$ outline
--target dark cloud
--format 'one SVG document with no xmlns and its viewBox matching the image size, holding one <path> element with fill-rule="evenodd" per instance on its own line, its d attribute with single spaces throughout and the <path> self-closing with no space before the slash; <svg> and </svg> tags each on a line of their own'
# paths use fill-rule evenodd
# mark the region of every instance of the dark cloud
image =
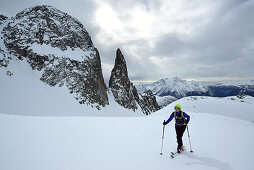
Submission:
<svg viewBox="0 0 254 170">
<path fill-rule="evenodd" d="M 254 13 L 251 12 L 254 8 L 253 2 L 249 1 L 238 2 L 227 4 L 223 4 L 223 11 L 219 11 L 213 19 L 209 21 L 206 25 L 196 29 L 194 35 L 173 33 L 163 36 L 156 44 L 156 48 L 150 53 L 160 58 L 165 57 L 163 58 L 169 59 L 164 64 L 162 61 L 161 65 L 167 65 L 173 67 L 174 71 L 169 69 L 168 76 L 171 73 L 179 75 L 185 78 L 214 77 L 232 77 L 247 78 L 251 77 L 254 78 L 253 66 L 254 62 L 254 25 L 250 21 L 254 20 Z M 162 77 L 166 76 L 167 73 L 162 71 Z"/>
<path fill-rule="evenodd" d="M 161 78 L 172 76 L 178 76 L 184 78 L 192 78 L 197 79 L 211 77 L 254 78 L 253 66 L 254 64 L 254 25 L 252 22 L 254 19 L 254 1 L 249 0 L 211 0 L 205 1 L 195 0 L 191 1 L 185 0 L 173 0 L 168 2 L 156 0 L 132 0 L 128 1 L 106 0 L 102 1 L 98 0 L 79 0 L 65 1 L 57 0 L 53 1 L 47 0 L 42 1 L 26 0 L 21 1 L 15 0 L 0 0 L 0 13 L 10 16 L 14 15 L 25 8 L 40 4 L 48 4 L 68 13 L 81 21 L 84 25 L 91 36 L 94 44 L 100 52 L 105 80 L 108 81 L 111 70 L 114 64 L 116 49 L 120 48 L 125 57 L 128 67 L 129 77 L 133 80 L 157 80 Z M 105 23 L 98 23 L 98 21 L 105 21 Z"/>
</svg>

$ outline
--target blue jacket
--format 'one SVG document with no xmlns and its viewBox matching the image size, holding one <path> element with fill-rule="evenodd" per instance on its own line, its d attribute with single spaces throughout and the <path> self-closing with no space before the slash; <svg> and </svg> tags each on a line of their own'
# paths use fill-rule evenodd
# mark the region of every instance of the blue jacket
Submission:
<svg viewBox="0 0 254 170">
<path fill-rule="evenodd" d="M 186 122 L 187 124 L 190 120 L 190 116 L 184 112 L 183 111 L 183 115 L 186 120 Z M 174 111 L 170 116 L 168 120 L 167 119 L 166 124 L 168 124 L 174 117 Z M 176 112 L 176 114 L 180 114 L 180 110 L 179 112 Z"/>
</svg>

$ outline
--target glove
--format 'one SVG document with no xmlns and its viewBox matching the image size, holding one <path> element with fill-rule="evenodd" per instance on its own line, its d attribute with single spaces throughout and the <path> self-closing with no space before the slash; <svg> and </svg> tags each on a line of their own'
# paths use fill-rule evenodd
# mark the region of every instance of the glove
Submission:
<svg viewBox="0 0 254 170">
<path fill-rule="evenodd" d="M 163 122 L 163 125 L 166 125 L 166 122 Z"/>
</svg>

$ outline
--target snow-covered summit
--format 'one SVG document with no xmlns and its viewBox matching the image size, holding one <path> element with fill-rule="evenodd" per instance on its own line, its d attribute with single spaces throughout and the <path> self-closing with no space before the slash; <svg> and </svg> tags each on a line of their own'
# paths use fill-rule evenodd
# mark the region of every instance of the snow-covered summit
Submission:
<svg viewBox="0 0 254 170">
<path fill-rule="evenodd" d="M 142 93 L 148 90 L 152 90 L 155 95 L 160 96 L 172 96 L 176 98 L 181 98 L 181 97 L 197 95 L 204 96 L 208 96 L 221 97 L 232 96 L 240 94 L 247 94 L 253 96 L 254 96 L 254 80 L 250 80 L 228 81 L 213 81 L 207 82 L 203 81 L 192 81 L 182 80 L 181 78 L 177 77 L 174 77 L 170 78 L 166 78 L 150 84 L 141 84 L 141 83 L 137 85 L 137 90 L 141 93 Z"/>
<path fill-rule="evenodd" d="M 20 12 L 15 16 L 8 19 L 3 17 L 4 21 L 0 26 L 1 37 L 0 44 L 0 65 L 1 69 L 5 70 L 8 75 L 15 77 L 15 72 L 16 68 L 12 68 L 10 63 L 20 63 L 16 60 L 23 60 L 29 64 L 31 70 L 34 70 L 40 72 L 39 76 L 35 78 L 52 87 L 63 86 L 67 87 L 69 93 L 75 94 L 75 99 L 81 104 L 86 104 L 99 108 L 108 104 L 108 99 L 104 79 L 102 73 L 100 57 L 98 50 L 94 47 L 91 38 L 81 22 L 66 13 L 59 10 L 53 7 L 44 5 L 28 8 Z"/>
<path fill-rule="evenodd" d="M 170 78 L 160 79 L 159 81 L 149 84 L 137 85 L 137 88 L 138 90 L 143 92 L 149 89 L 153 91 L 153 93 L 159 96 L 174 96 L 178 98 L 179 98 L 186 95 L 186 93 L 193 91 L 205 92 L 207 91 L 207 87 L 203 86 L 202 84 L 198 82 L 182 80 L 181 78 L 177 77 L 174 77 Z"/>
<path fill-rule="evenodd" d="M 4 38 L 5 43 L 8 48 L 15 48 L 15 45 L 21 49 L 26 48 L 28 44 L 33 44 L 33 43 L 50 45 L 50 46 L 59 48 L 62 50 L 67 50 L 67 46 L 73 49 L 79 48 L 85 51 L 94 47 L 90 37 L 88 33 L 84 27 L 81 22 L 69 15 L 53 7 L 45 5 L 28 8 L 20 12 L 15 16 L 11 18 L 7 25 L 3 30 Z"/>
</svg>

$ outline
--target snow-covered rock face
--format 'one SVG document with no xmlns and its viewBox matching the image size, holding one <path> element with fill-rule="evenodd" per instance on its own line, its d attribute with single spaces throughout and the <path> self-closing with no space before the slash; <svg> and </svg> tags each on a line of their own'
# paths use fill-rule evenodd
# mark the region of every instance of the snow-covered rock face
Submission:
<svg viewBox="0 0 254 170">
<path fill-rule="evenodd" d="M 4 22 L 9 18 L 5 16 L 0 14 L 0 25 L 4 23 Z"/>
<path fill-rule="evenodd" d="M 144 113 L 148 115 L 149 114 L 152 112 L 156 112 L 157 111 L 161 108 L 157 102 L 156 98 L 151 90 L 149 90 L 143 95 L 140 94 L 140 98 L 141 98 L 138 102 Z"/>
<path fill-rule="evenodd" d="M 4 50 L 1 46 L 0 44 L 0 67 L 7 67 L 10 59 L 12 59 L 6 55 Z M 1 29 L 6 21 L 7 21 L 8 17 L 5 16 L 0 14 L 0 32 L 1 30 Z M 1 38 L 2 40 L 2 35 Z"/>
<path fill-rule="evenodd" d="M 115 63 L 114 67 L 111 73 L 111 76 L 109 82 L 109 87 L 110 87 L 116 102 L 117 102 L 124 107 L 128 109 L 132 109 L 134 111 L 138 109 L 135 99 L 135 94 L 132 92 L 135 91 L 135 87 L 130 81 L 128 77 L 128 75 L 126 63 L 124 57 L 121 52 L 120 49 L 117 49 Z"/>
<path fill-rule="evenodd" d="M 101 68 L 101 63 L 99 54 L 97 50 L 94 46 L 88 33 L 83 26 L 78 20 L 63 12 L 55 8 L 46 5 L 42 6 L 37 6 L 23 10 L 15 16 L 3 23 L 6 18 L 0 16 L 1 28 L 1 40 L 2 40 L 0 48 L 0 66 L 7 67 L 10 60 L 16 58 L 27 61 L 33 70 L 42 71 L 41 81 L 51 86 L 61 86 L 66 85 L 70 93 L 74 93 L 80 104 L 88 104 L 99 108 L 108 104 L 108 99 L 106 91 L 106 87 L 104 81 Z"/>
<path fill-rule="evenodd" d="M 130 80 L 129 81 L 126 63 L 124 57 L 121 52 L 120 49 L 117 49 L 115 63 L 115 65 L 111 73 L 111 76 L 109 82 L 109 86 L 113 94 L 115 101 L 124 107 L 128 109 L 133 109 L 131 110 L 135 111 L 140 107 L 143 113 L 147 115 L 160 109 L 155 97 L 151 91 L 148 92 L 144 95 L 139 95 L 136 88 Z"/>
<path fill-rule="evenodd" d="M 78 20 L 63 12 L 55 8 L 46 5 L 44 6 L 34 6 L 36 7 L 26 9 L 19 13 L 9 21 L 8 25 L 3 29 L 5 45 L 9 48 L 19 53 L 17 50 L 21 51 L 23 49 L 34 43 L 41 44 L 48 44 L 53 47 L 57 47 L 63 50 L 67 50 L 68 47 L 73 48 L 71 49 L 79 48 L 85 51 L 93 47 L 91 39 L 89 35 L 83 26 Z"/>
</svg>

